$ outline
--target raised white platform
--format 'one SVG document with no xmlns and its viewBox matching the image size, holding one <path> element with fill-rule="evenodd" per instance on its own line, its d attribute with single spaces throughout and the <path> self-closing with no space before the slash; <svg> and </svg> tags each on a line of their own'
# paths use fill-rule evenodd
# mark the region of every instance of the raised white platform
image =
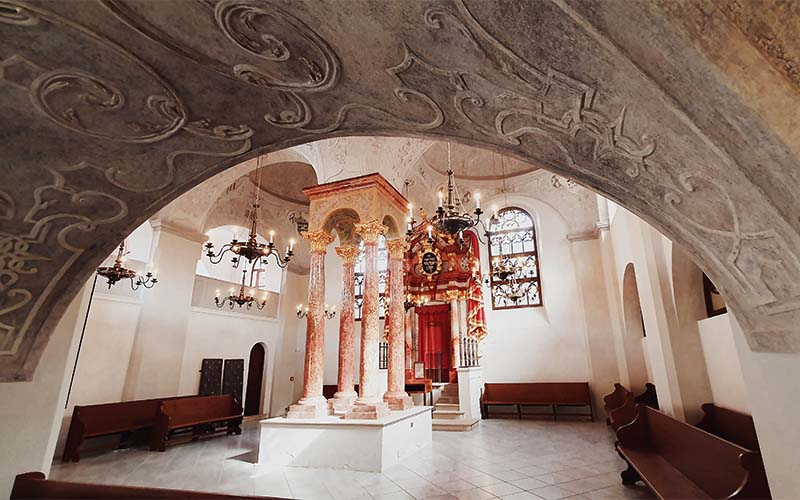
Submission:
<svg viewBox="0 0 800 500">
<path fill-rule="evenodd" d="M 431 407 L 422 406 L 400 411 L 394 411 L 387 417 L 377 420 L 347 420 L 334 416 L 312 419 L 289 419 L 278 417 L 261 421 L 260 441 L 258 464 L 304 467 L 330 468 L 377 472 L 382 472 L 430 444 L 432 439 Z"/>
</svg>

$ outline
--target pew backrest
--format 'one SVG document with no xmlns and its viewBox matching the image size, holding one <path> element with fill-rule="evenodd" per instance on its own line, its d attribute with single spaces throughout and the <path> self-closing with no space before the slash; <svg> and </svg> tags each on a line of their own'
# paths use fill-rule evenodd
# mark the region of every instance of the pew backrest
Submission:
<svg viewBox="0 0 800 500">
<path fill-rule="evenodd" d="M 163 401 L 160 406 L 159 413 L 165 415 L 169 420 L 169 427 L 173 428 L 184 425 L 242 415 L 242 408 L 231 394 L 204 396 L 194 398 L 190 401 L 172 400 Z"/>
<path fill-rule="evenodd" d="M 623 404 L 616 408 L 612 409 L 609 415 L 609 423 L 615 432 L 619 427 L 626 425 L 634 420 L 637 416 L 637 412 L 634 394 L 629 391 L 625 395 Z"/>
<path fill-rule="evenodd" d="M 483 398 L 485 404 L 515 404 L 548 405 L 552 404 L 573 405 L 590 405 L 591 399 L 588 382 L 540 382 L 536 383 L 485 383 Z"/>
<path fill-rule="evenodd" d="M 603 397 L 604 407 L 607 415 L 610 415 L 613 410 L 620 407 L 625 403 L 627 395 L 631 393 L 629 390 L 619 383 L 615 383 L 613 392 Z"/>
<path fill-rule="evenodd" d="M 95 405 L 75 406 L 73 413 L 73 419 L 83 426 L 83 432 L 85 436 L 102 435 L 110 434 L 127 430 L 133 430 L 153 426 L 159 404 L 163 401 L 191 398 L 196 396 L 179 396 L 177 397 L 108 403 Z"/>
<path fill-rule="evenodd" d="M 44 474 L 40 472 L 31 472 L 16 476 L 11 494 L 10 500 L 52 499 L 152 499 L 171 500 L 184 499 L 271 499 L 280 500 L 273 497 L 241 496 L 207 492 L 126 486 L 121 486 L 102 484 L 78 483 L 46 479 Z"/>
<path fill-rule="evenodd" d="M 768 498 L 769 495 L 760 455 L 689 424 L 680 421 L 645 405 L 639 404 L 636 408 L 638 417 L 630 424 L 622 427 L 617 431 L 621 446 L 626 447 L 632 444 L 634 449 L 648 448 L 654 451 L 687 478 L 713 498 L 728 498 L 738 490 L 741 498 Z M 638 431 L 631 435 L 627 434 L 638 427 Z M 639 441 L 638 446 L 630 441 Z"/>
<path fill-rule="evenodd" d="M 706 403 L 701 406 L 704 413 L 704 418 L 696 426 L 710 433 L 727 440 L 752 451 L 759 451 L 760 448 L 752 416 L 725 408 L 719 407 L 711 403 Z"/>
</svg>

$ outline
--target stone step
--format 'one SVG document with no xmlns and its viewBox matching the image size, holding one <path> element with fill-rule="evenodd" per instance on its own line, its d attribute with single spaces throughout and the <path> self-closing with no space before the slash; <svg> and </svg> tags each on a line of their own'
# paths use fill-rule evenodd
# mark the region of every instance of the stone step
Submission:
<svg viewBox="0 0 800 500">
<path fill-rule="evenodd" d="M 433 411 L 432 416 L 433 419 L 458 419 L 462 417 L 464 413 L 463 411 L 443 410 L 437 410 L 439 409 Z"/>
<path fill-rule="evenodd" d="M 469 419 L 463 418 L 461 419 L 457 419 L 449 420 L 451 419 L 432 420 L 432 430 L 437 431 L 464 432 L 467 432 L 472 430 L 480 424 L 480 418 Z"/>
<path fill-rule="evenodd" d="M 442 396 L 437 400 L 437 404 L 441 403 L 446 404 L 458 404 L 460 400 L 456 397 L 450 397 Z"/>
<path fill-rule="evenodd" d="M 442 410 L 457 411 L 460 409 L 460 405 L 456 403 L 442 403 L 441 400 L 435 404 L 435 410 Z"/>
</svg>

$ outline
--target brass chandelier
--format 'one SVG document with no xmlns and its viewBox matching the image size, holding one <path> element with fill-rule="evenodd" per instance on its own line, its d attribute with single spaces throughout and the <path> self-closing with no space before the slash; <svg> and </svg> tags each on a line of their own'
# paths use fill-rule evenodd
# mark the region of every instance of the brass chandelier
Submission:
<svg viewBox="0 0 800 500">
<path fill-rule="evenodd" d="M 307 317 L 311 309 L 307 306 L 304 307 L 302 304 L 298 304 L 296 311 L 296 315 L 298 319 L 302 319 Z M 332 319 L 336 314 L 336 306 L 329 307 L 329 305 L 325 303 L 324 308 L 324 316 L 328 319 Z"/>
<path fill-rule="evenodd" d="M 522 298 L 526 297 L 529 291 L 530 287 L 536 284 L 531 281 L 519 281 L 522 279 L 533 277 L 535 272 L 531 269 L 513 262 L 509 257 L 502 260 L 497 259 L 491 264 L 490 271 L 493 278 L 497 281 L 501 282 L 501 285 L 493 287 L 492 291 L 493 295 L 500 296 L 516 305 Z M 485 286 L 492 286 L 491 279 L 487 277 L 484 281 Z"/>
<path fill-rule="evenodd" d="M 241 284 L 238 295 L 233 295 L 233 289 L 231 289 L 231 294 L 221 300 L 220 301 L 219 291 L 215 297 L 215 303 L 217 308 L 222 308 L 227 304 L 232 311 L 237 304 L 240 308 L 244 306 L 249 310 L 250 310 L 254 304 L 260 311 L 267 305 L 266 295 L 262 300 L 256 300 L 255 295 L 247 292 L 245 286 L 247 270 L 244 269 Z"/>
<path fill-rule="evenodd" d="M 257 166 L 257 180 L 254 187 L 254 200 L 251 209 L 247 215 L 249 233 L 246 242 L 239 241 L 234 237 L 230 243 L 223 245 L 218 253 L 213 252 L 214 246 L 212 242 L 205 243 L 206 254 L 212 264 L 219 264 L 227 253 L 233 254 L 231 261 L 234 268 L 238 268 L 244 258 L 254 270 L 259 264 L 268 265 L 268 257 L 273 256 L 276 263 L 280 268 L 285 268 L 293 255 L 294 240 L 290 239 L 283 258 L 277 253 L 274 241 L 275 232 L 270 230 L 268 243 L 259 243 L 257 237 L 261 174 L 260 157 Z"/>
<path fill-rule="evenodd" d="M 96 268 L 96 274 L 106 279 L 109 290 L 118 282 L 125 279 L 129 279 L 132 290 L 136 291 L 141 287 L 149 289 L 153 287 L 158 281 L 151 271 L 141 275 L 134 270 L 123 267 L 124 257 L 130 252 L 125 252 L 125 242 L 123 241 L 119 247 L 117 256 L 112 266 L 100 267 Z"/>
<path fill-rule="evenodd" d="M 429 244 L 434 242 L 434 231 L 448 235 L 452 237 L 458 236 L 459 246 L 464 244 L 463 231 L 482 225 L 485 234 L 486 228 L 481 218 L 483 211 L 480 205 L 480 193 L 475 193 L 476 207 L 472 215 L 465 210 L 455 179 L 451 163 L 451 145 L 447 142 L 447 184 L 444 190 L 438 190 L 438 208 L 430 219 L 423 218 L 423 223 L 428 225 L 423 229 L 422 224 L 418 224 L 414 216 L 413 205 L 408 204 L 409 214 L 407 222 L 407 236 L 410 240 L 414 234 L 427 229 Z"/>
</svg>

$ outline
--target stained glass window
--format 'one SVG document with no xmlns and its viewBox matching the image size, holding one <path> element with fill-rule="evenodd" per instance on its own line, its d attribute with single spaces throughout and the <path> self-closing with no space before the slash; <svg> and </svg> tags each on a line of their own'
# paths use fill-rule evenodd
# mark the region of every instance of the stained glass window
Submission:
<svg viewBox="0 0 800 500">
<path fill-rule="evenodd" d="M 490 272 L 490 284 L 493 309 L 507 309 L 542 306 L 542 295 L 539 271 L 539 257 L 537 249 L 536 231 L 533 219 L 527 211 L 516 207 L 508 207 L 498 211 L 497 216 L 492 218 L 488 229 L 489 239 L 488 245 L 490 268 L 499 265 L 511 271 L 506 275 Z"/>
</svg>

